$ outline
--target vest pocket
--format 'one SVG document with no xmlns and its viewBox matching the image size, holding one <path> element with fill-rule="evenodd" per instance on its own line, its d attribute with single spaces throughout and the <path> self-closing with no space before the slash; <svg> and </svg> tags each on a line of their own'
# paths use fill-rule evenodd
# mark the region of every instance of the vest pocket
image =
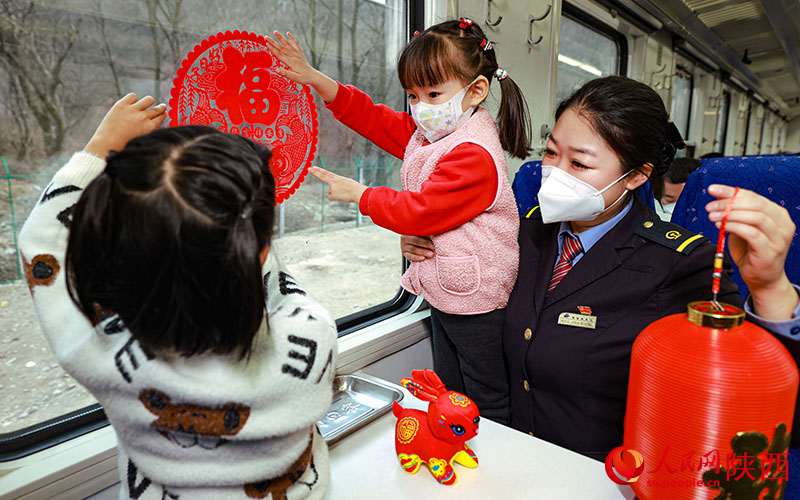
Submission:
<svg viewBox="0 0 800 500">
<path fill-rule="evenodd" d="M 440 286 L 447 292 L 457 295 L 468 295 L 477 291 L 480 285 L 480 269 L 478 257 L 474 255 L 462 257 L 445 257 L 435 256 L 437 277 Z"/>
</svg>

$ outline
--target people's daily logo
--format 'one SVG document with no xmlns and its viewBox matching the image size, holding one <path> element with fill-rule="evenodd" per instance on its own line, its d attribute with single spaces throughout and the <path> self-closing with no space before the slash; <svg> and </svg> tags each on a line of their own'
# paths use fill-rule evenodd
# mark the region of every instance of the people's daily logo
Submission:
<svg viewBox="0 0 800 500">
<path fill-rule="evenodd" d="M 637 481 L 644 469 L 644 461 L 643 457 L 639 452 L 632 449 L 621 446 L 611 451 L 605 462 L 605 467 L 608 477 L 617 484 L 624 485 L 629 485 Z"/>
</svg>

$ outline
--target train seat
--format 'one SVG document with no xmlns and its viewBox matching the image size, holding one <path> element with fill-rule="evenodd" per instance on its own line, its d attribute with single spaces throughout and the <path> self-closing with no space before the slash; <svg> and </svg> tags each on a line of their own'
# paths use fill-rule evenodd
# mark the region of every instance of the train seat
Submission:
<svg viewBox="0 0 800 500">
<path fill-rule="evenodd" d="M 707 193 L 708 185 L 715 183 L 726 184 L 751 190 L 786 208 L 796 226 L 800 226 L 800 157 L 793 155 L 772 155 L 768 156 L 723 157 L 701 160 L 702 164 L 689 178 L 676 204 L 672 217 L 672 222 L 709 238 L 713 242 L 717 242 L 718 230 L 706 215 L 704 206 L 714 198 Z M 786 260 L 786 272 L 791 282 L 800 284 L 800 251 L 796 232 Z M 734 265 L 733 278 L 738 285 L 743 298 L 747 296 L 748 289 Z"/>
</svg>

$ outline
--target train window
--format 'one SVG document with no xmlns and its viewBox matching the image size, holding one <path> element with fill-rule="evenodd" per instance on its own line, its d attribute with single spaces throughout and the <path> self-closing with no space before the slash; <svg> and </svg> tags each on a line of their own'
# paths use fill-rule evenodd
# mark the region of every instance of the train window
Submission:
<svg viewBox="0 0 800 500">
<path fill-rule="evenodd" d="M 671 111 L 671 118 L 678 128 L 684 140 L 688 138 L 693 81 L 691 74 L 680 68 L 679 68 L 674 77 L 673 82 L 673 89 Z"/>
<path fill-rule="evenodd" d="M 759 150 L 759 154 L 768 154 L 772 153 L 772 132 L 773 124 L 770 119 L 771 112 L 766 107 L 762 123 L 760 147 Z"/>
<path fill-rule="evenodd" d="M 606 32 L 609 30 L 590 25 L 582 19 L 580 21 L 568 15 L 563 15 L 561 21 L 559 44 L 558 65 L 556 99 L 560 103 L 587 81 L 604 76 L 619 74 L 621 69 L 622 52 L 620 44 L 624 44 L 624 38 L 617 37 Z"/>
<path fill-rule="evenodd" d="M 774 153 L 782 153 L 783 148 L 781 142 L 781 132 L 782 128 L 780 119 L 777 119 L 775 123 L 773 128 L 772 151 Z"/>
<path fill-rule="evenodd" d="M 398 52 L 409 37 L 409 0 L 343 0 L 325 3 L 317 0 L 243 0 L 236 2 L 164 0 L 127 1 L 123 0 L 62 0 L 58 2 L 0 2 L 0 116 L 6 125 L 0 137 L 1 171 L 7 172 L 8 196 L 0 196 L 0 302 L 0 362 L 4 374 L 0 383 L 0 400 L 5 401 L 0 418 L 0 459 L 12 456 L 20 439 L 29 441 L 46 426 L 47 433 L 38 435 L 59 438 L 59 419 L 94 402 L 93 398 L 60 369 L 41 333 L 18 262 L 16 234 L 49 178 L 75 149 L 82 147 L 107 108 L 129 90 L 167 103 L 176 65 L 200 40 L 216 32 L 235 29 L 267 34 L 276 29 L 292 31 L 314 66 L 345 83 L 354 84 L 372 96 L 374 100 L 402 110 L 406 104 L 405 93 L 394 75 Z M 338 317 L 340 330 L 398 311 L 409 296 L 398 287 L 403 266 L 397 235 L 374 225 L 368 218 L 360 216 L 355 205 L 328 201 L 326 186 L 310 176 L 295 194 L 279 207 L 273 244 L 295 278 Z M 315 95 L 320 132 L 315 163 L 337 173 L 361 180 L 364 184 L 399 187 L 400 162 L 336 121 Z M 103 416 L 97 409 L 70 415 L 70 422 L 90 414 Z"/>
<path fill-rule="evenodd" d="M 714 150 L 721 153 L 724 152 L 727 132 L 727 129 L 731 99 L 731 94 L 727 90 L 723 92 L 717 116 L 717 122 L 716 137 L 714 145 Z"/>
</svg>

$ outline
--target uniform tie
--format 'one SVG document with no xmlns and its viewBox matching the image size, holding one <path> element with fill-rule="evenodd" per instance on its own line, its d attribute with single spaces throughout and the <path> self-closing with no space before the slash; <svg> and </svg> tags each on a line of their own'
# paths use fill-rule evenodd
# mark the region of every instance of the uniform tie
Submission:
<svg viewBox="0 0 800 500">
<path fill-rule="evenodd" d="M 579 253 L 583 251 L 580 241 L 569 233 L 565 233 L 562 252 L 551 278 L 547 292 L 548 296 L 563 278 L 571 269 L 573 260 Z"/>
</svg>

